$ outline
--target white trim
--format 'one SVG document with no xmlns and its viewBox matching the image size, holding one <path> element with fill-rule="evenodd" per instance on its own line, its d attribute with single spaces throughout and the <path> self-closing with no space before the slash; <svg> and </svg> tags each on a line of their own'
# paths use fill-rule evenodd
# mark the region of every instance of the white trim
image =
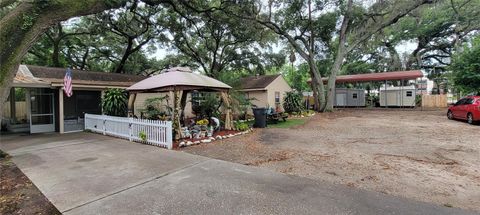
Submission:
<svg viewBox="0 0 480 215">
<path fill-rule="evenodd" d="M 31 111 L 31 104 L 30 105 L 30 129 L 30 133 L 40 133 L 51 132 L 55 132 L 55 105 L 54 107 L 55 102 L 55 98 L 54 93 L 43 93 L 35 94 L 30 94 L 30 95 L 29 99 L 31 103 L 31 96 L 34 95 L 46 95 L 51 96 L 52 103 L 51 105 L 52 109 L 52 113 L 46 114 L 32 114 Z M 47 124 L 33 125 L 32 118 L 37 116 L 52 116 L 52 124 Z"/>
<path fill-rule="evenodd" d="M 129 87 L 130 86 L 126 86 L 110 85 L 88 85 L 76 84 L 72 84 L 72 88 L 95 88 L 101 90 L 109 88 L 118 88 L 125 89 Z M 63 82 L 62 84 L 52 83 L 51 86 L 56 87 L 63 87 Z"/>
<path fill-rule="evenodd" d="M 64 130 L 64 97 L 63 87 L 60 87 L 59 90 L 59 124 L 59 133 L 61 134 L 65 133 Z"/>
<path fill-rule="evenodd" d="M 253 89 L 243 89 L 237 90 L 243 92 L 258 91 L 267 91 L 267 89 L 265 88 L 257 88 Z"/>
</svg>

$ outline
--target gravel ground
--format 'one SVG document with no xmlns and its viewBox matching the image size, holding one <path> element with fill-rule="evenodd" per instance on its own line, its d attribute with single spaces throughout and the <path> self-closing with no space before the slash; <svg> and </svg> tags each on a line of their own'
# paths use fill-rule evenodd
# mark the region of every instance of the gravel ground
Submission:
<svg viewBox="0 0 480 215">
<path fill-rule="evenodd" d="M 414 199 L 452 207 L 458 207 L 480 211 L 480 126 L 471 126 L 463 122 L 446 120 L 445 111 L 389 110 L 368 110 L 349 109 L 315 115 L 304 125 L 288 129 L 256 129 L 253 133 L 208 144 L 202 144 L 181 149 L 186 152 L 228 161 L 267 168 L 276 171 L 345 185 Z"/>
</svg>

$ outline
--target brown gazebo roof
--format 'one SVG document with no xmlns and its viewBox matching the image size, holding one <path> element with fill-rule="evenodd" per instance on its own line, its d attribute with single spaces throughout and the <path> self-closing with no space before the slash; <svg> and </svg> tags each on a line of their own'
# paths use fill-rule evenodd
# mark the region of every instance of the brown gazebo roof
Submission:
<svg viewBox="0 0 480 215">
<path fill-rule="evenodd" d="M 131 91 L 170 91 L 175 88 L 182 89 L 187 89 L 191 90 L 196 89 L 227 90 L 230 89 L 230 86 L 220 81 L 210 77 L 203 75 L 191 72 L 190 69 L 183 67 L 177 67 L 166 70 L 161 74 L 150 77 L 132 85 L 126 90 Z"/>
</svg>

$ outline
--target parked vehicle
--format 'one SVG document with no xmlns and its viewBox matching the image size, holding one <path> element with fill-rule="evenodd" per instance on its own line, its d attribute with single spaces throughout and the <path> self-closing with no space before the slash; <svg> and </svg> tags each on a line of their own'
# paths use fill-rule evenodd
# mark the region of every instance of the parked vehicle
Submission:
<svg viewBox="0 0 480 215">
<path fill-rule="evenodd" d="M 468 96 L 459 100 L 452 106 L 450 106 L 447 113 L 447 117 L 450 119 L 458 119 L 465 120 L 470 124 L 474 124 L 480 122 L 480 96 Z"/>
</svg>

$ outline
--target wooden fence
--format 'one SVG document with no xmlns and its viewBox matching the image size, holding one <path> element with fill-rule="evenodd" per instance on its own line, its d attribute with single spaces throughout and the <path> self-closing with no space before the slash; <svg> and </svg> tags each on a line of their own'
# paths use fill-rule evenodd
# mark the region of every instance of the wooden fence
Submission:
<svg viewBox="0 0 480 215">
<path fill-rule="evenodd" d="M 27 113 L 26 102 L 24 101 L 18 101 L 16 102 L 15 103 L 15 110 L 16 120 L 18 121 L 27 120 Z M 9 118 L 11 117 L 10 106 L 10 102 L 6 102 L 4 105 L 3 116 Z"/>
<path fill-rule="evenodd" d="M 126 139 L 133 141 L 164 147 L 172 150 L 172 122 L 168 121 L 148 120 L 122 117 L 118 117 L 103 115 L 85 114 L 85 128 L 94 132 L 101 133 L 105 135 L 113 136 Z"/>
<path fill-rule="evenodd" d="M 448 107 L 447 96 L 448 95 L 422 95 L 422 107 L 433 108 L 443 108 Z"/>
</svg>

